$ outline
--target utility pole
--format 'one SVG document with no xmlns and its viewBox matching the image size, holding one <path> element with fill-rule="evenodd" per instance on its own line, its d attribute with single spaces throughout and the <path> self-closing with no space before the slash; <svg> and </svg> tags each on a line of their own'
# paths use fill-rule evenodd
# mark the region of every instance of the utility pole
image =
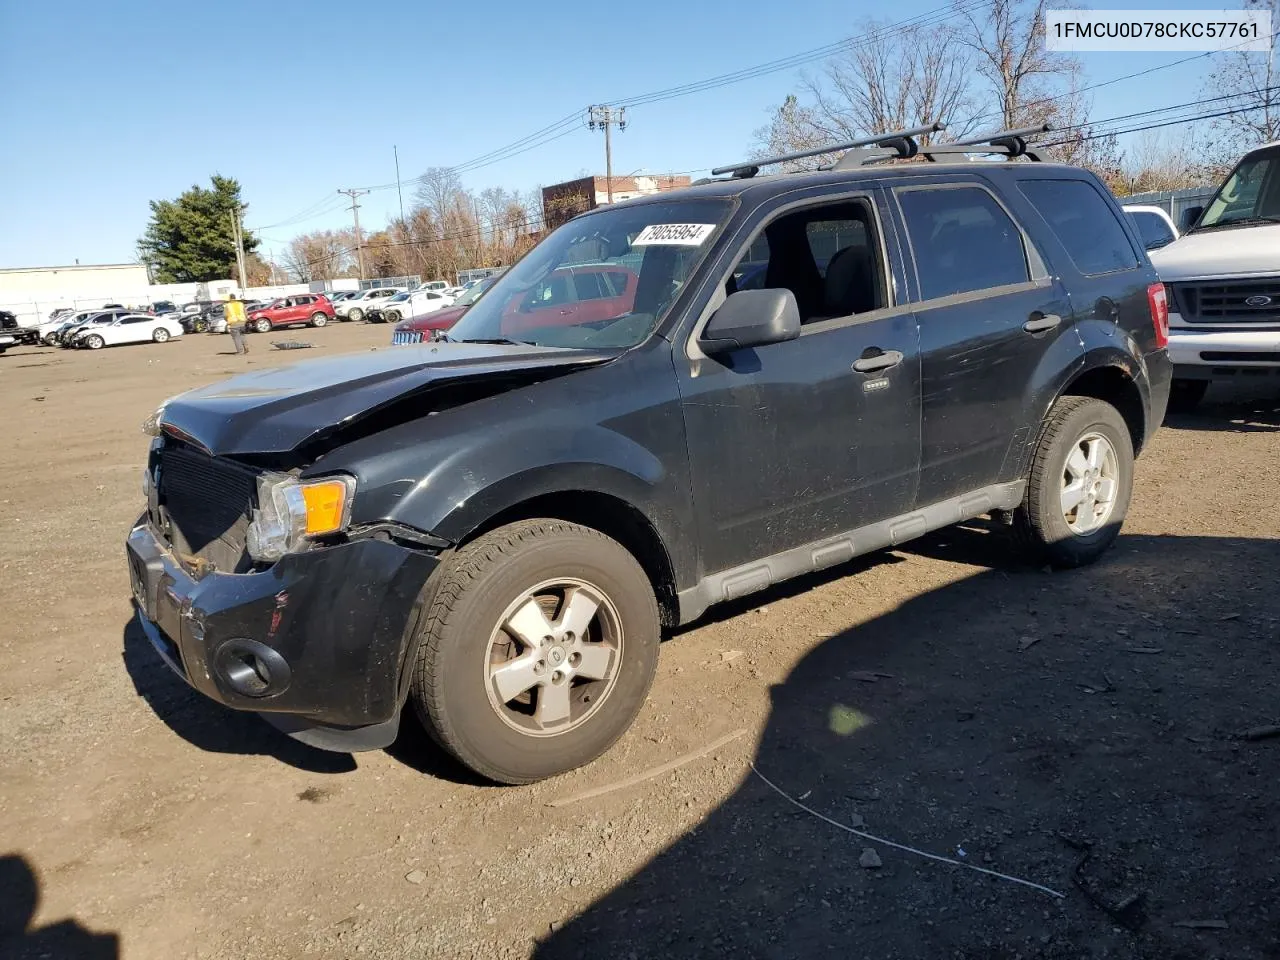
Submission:
<svg viewBox="0 0 1280 960">
<path fill-rule="evenodd" d="M 236 260 L 238 272 L 240 292 L 242 296 L 247 286 L 246 273 L 246 262 L 242 229 L 239 218 L 239 209 L 234 209 L 230 214 L 233 240 L 236 248 Z"/>
<path fill-rule="evenodd" d="M 360 279 L 364 279 L 364 265 L 361 233 L 358 214 L 359 206 L 356 200 L 358 196 L 370 193 L 367 189 L 363 190 L 351 188 L 353 189 L 339 189 L 337 193 L 349 196 L 351 200 L 351 210 L 353 214 L 359 275 Z"/>
<path fill-rule="evenodd" d="M 588 126 L 590 130 L 603 129 L 605 141 L 607 193 L 608 203 L 613 203 L 611 143 L 611 128 L 616 125 L 620 131 L 625 130 L 627 124 L 625 107 L 614 107 L 610 105 L 593 105 L 588 108 Z"/>
<path fill-rule="evenodd" d="M 397 188 L 399 202 L 400 218 L 403 226 L 405 220 L 403 202 L 403 198 L 401 190 L 401 178 L 398 160 L 398 148 L 393 144 L 393 152 L 395 159 L 395 164 Z"/>
</svg>

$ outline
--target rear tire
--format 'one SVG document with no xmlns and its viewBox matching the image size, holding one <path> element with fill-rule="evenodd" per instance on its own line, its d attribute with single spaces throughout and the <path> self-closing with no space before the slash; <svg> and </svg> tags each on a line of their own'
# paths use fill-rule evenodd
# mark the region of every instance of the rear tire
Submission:
<svg viewBox="0 0 1280 960">
<path fill-rule="evenodd" d="M 364 315 L 364 311 L 358 307 L 352 307 L 348 313 L 348 319 L 354 322 L 360 321 Z"/>
<path fill-rule="evenodd" d="M 272 327 L 271 321 L 264 317 L 259 317 L 252 325 L 254 330 L 259 333 L 267 333 L 271 331 Z"/>
<path fill-rule="evenodd" d="M 323 327 L 327 322 L 327 315 L 318 311 L 311 316 L 311 326 L 316 327 Z"/>
<path fill-rule="evenodd" d="M 1132 489 L 1134 456 L 1131 436 L 1124 420 L 1114 407 L 1095 398 L 1066 396 L 1058 399 L 1045 419 L 1031 465 L 1023 500 L 1014 514 L 1014 533 L 1033 560 L 1060 568 L 1079 567 L 1096 561 L 1116 540 L 1126 515 Z"/>
<path fill-rule="evenodd" d="M 1203 399 L 1209 386 L 1209 380 L 1174 379 L 1172 383 L 1168 406 L 1168 412 L 1174 414 L 1188 414 L 1193 412 Z"/>
<path fill-rule="evenodd" d="M 500 527 L 462 548 L 436 574 L 430 606 L 418 630 L 418 647 L 410 690 L 416 713 L 434 739 L 467 767 L 495 782 L 510 784 L 528 783 L 567 772 L 600 756 L 629 728 L 643 705 L 656 669 L 660 636 L 657 604 L 650 582 L 637 560 L 618 543 L 593 529 L 555 519 L 535 519 Z"/>
</svg>

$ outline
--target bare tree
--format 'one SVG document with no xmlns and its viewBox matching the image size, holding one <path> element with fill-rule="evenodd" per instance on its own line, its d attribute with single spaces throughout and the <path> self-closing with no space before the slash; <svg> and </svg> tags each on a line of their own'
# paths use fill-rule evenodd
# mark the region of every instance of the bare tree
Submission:
<svg viewBox="0 0 1280 960">
<path fill-rule="evenodd" d="M 1223 103 L 1222 109 L 1248 108 L 1243 112 L 1216 119 L 1214 125 L 1217 130 L 1228 135 L 1232 162 L 1245 148 L 1280 139 L 1280 55 L 1273 46 L 1266 52 L 1229 51 L 1215 55 L 1207 85 L 1211 94 L 1234 98 Z M 1243 9 L 1247 11 L 1270 11 L 1273 30 L 1280 29 L 1280 0 L 1243 0 Z M 1219 138 L 1220 143 L 1228 138 Z"/>
<path fill-rule="evenodd" d="M 775 111 L 769 125 L 755 133 L 760 155 L 799 151 L 939 120 L 949 123 L 951 137 L 968 132 L 975 103 L 971 81 L 972 57 L 950 26 L 888 30 L 882 22 L 866 21 L 861 29 L 868 39 L 826 62 L 819 76 L 802 79 L 800 96 L 790 95 Z M 788 165 L 794 168 L 813 167 L 823 161 L 819 158 Z"/>
<path fill-rule="evenodd" d="M 961 43 L 971 51 L 977 73 L 985 82 L 988 96 L 996 101 L 1001 128 L 1007 129 L 1047 122 L 1062 128 L 1066 117 L 1083 117 L 1089 106 L 1081 94 L 1078 81 L 1082 71 L 1081 61 L 1070 55 L 1048 52 L 1044 46 L 1046 0 L 987 0 L 976 8 L 957 1 L 956 8 L 964 24 L 958 34 Z"/>
<path fill-rule="evenodd" d="M 354 265 L 354 236 L 352 230 L 322 230 L 294 237 L 283 252 L 281 259 L 286 270 L 298 282 L 333 279 L 352 269 Z"/>
</svg>

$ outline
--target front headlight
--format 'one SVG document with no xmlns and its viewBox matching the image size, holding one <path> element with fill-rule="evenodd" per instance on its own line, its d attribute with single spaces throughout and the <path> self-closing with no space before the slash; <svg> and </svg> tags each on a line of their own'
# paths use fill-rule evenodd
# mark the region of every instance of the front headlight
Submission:
<svg viewBox="0 0 1280 960">
<path fill-rule="evenodd" d="M 162 420 L 166 407 L 175 397 L 170 397 L 161 402 L 154 412 L 143 421 L 141 427 L 144 434 L 154 437 L 159 437 L 163 435 L 162 426 Z"/>
<path fill-rule="evenodd" d="M 350 477 L 333 477 L 310 481 L 300 481 L 294 477 L 277 474 L 265 474 L 258 480 L 258 505 L 247 533 L 247 550 L 255 560 L 266 562 L 274 561 L 295 550 L 307 540 L 340 532 L 349 524 L 351 503 L 355 490 L 355 479 Z"/>
</svg>

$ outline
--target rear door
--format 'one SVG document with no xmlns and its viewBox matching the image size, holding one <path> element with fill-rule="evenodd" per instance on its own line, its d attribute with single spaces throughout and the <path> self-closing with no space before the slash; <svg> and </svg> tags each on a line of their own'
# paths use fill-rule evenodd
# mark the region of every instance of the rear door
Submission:
<svg viewBox="0 0 1280 960">
<path fill-rule="evenodd" d="M 1085 175 L 1079 178 L 1029 176 L 1019 181 L 1020 191 L 1048 226 L 1046 241 L 1057 244 L 1060 249 L 1048 251 L 1056 272 L 1065 279 L 1076 318 L 1083 336 L 1091 341 L 1090 332 L 1109 338 L 1118 328 L 1131 334 L 1149 349 L 1154 335 L 1146 288 L 1155 279 L 1154 270 L 1140 261 L 1140 253 L 1120 219 L 1124 214 L 1093 180 Z"/>
<path fill-rule="evenodd" d="M 802 334 L 798 339 L 711 357 L 701 357 L 693 330 L 686 355 L 676 355 L 705 573 L 718 572 L 902 514 L 914 500 L 920 433 L 918 334 L 912 309 L 897 300 L 903 284 L 897 243 L 886 217 L 885 196 L 873 185 L 862 185 L 834 198 L 826 188 L 805 201 L 794 193 L 768 201 L 720 278 L 726 296 L 733 293 L 744 262 L 765 261 L 764 288 L 791 290 L 801 310 Z M 847 542 L 816 548 L 813 565 L 828 565 L 849 554 Z"/>
<path fill-rule="evenodd" d="M 1048 351 L 1065 351 L 1071 358 L 1080 355 L 1079 344 L 1071 329 L 1071 309 L 1062 286 L 1054 280 L 1026 230 L 987 182 L 978 177 L 923 178 L 892 189 L 914 264 L 913 293 L 921 340 L 922 435 L 921 471 L 917 505 L 925 506 L 1013 478 L 1030 429 L 1031 390 L 1039 363 Z"/>
<path fill-rule="evenodd" d="M 121 318 L 113 328 L 109 328 L 111 342 L 138 342 L 150 339 L 155 326 L 154 318 L 143 316 L 126 316 Z"/>
</svg>

